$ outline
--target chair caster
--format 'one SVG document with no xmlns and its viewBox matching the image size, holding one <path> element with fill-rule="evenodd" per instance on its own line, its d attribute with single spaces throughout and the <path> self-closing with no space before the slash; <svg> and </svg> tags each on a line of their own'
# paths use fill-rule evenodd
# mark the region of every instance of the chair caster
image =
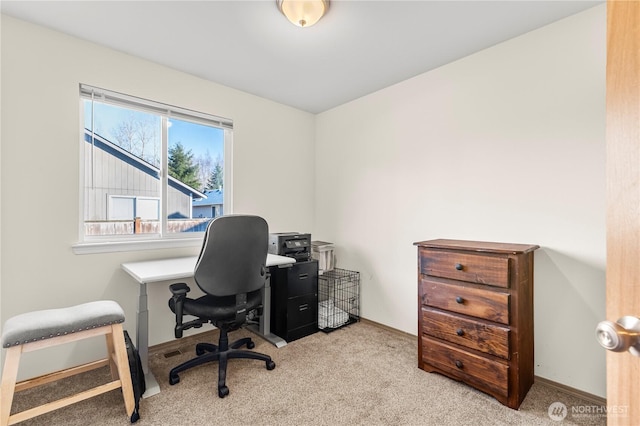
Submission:
<svg viewBox="0 0 640 426">
<path fill-rule="evenodd" d="M 266 366 L 267 370 L 271 370 L 275 369 L 276 365 L 274 361 L 266 361 Z"/>
<path fill-rule="evenodd" d="M 218 394 L 220 398 L 222 398 L 226 397 L 229 393 L 229 388 L 226 386 L 222 386 L 218 388 Z"/>
<path fill-rule="evenodd" d="M 255 343 L 253 341 L 249 341 L 246 345 L 247 349 L 253 349 L 255 347 Z"/>
<path fill-rule="evenodd" d="M 178 374 L 170 374 L 169 379 L 169 381 L 170 385 L 174 385 L 180 382 L 180 378 L 179 378 Z"/>
<path fill-rule="evenodd" d="M 196 349 L 196 355 L 199 356 L 205 353 L 206 351 L 203 349 L 197 346 Z"/>
</svg>

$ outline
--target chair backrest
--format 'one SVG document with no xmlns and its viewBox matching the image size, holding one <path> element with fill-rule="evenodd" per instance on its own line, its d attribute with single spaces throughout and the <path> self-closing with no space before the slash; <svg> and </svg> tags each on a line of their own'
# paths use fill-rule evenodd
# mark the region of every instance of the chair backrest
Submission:
<svg viewBox="0 0 640 426">
<path fill-rule="evenodd" d="M 204 237 L 202 249 L 195 267 L 194 276 L 195 281 L 202 291 L 212 296 L 227 296 L 250 292 L 260 289 L 266 282 L 266 262 L 269 234 L 267 222 L 262 217 L 246 215 L 226 215 L 214 219 L 208 224 Z"/>
</svg>

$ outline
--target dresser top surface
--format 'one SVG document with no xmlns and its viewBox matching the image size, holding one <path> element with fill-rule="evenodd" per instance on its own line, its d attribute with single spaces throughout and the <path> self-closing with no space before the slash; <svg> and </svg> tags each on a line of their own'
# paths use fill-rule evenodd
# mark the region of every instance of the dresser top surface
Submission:
<svg viewBox="0 0 640 426">
<path fill-rule="evenodd" d="M 434 239 L 425 241 L 415 242 L 414 245 L 421 247 L 439 249 L 450 249 L 471 251 L 478 252 L 501 253 L 513 253 L 511 254 L 524 253 L 533 251 L 539 248 L 539 245 L 507 243 L 493 242 L 441 239 Z"/>
</svg>

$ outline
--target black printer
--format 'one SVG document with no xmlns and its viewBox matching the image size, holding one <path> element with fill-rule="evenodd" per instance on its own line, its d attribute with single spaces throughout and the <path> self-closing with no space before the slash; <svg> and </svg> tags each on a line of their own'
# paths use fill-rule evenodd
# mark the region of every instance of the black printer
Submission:
<svg viewBox="0 0 640 426">
<path fill-rule="evenodd" d="M 269 236 L 269 244 L 268 253 L 279 255 L 295 258 L 297 262 L 301 262 L 311 260 L 311 234 L 306 233 L 288 232 L 283 233 L 271 233 Z"/>
</svg>

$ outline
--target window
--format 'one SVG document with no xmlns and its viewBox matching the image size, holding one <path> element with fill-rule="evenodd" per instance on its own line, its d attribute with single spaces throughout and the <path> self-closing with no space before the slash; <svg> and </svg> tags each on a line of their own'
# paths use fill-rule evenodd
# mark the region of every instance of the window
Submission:
<svg viewBox="0 0 640 426">
<path fill-rule="evenodd" d="M 82 117 L 81 145 L 81 201 L 80 243 L 73 248 L 98 244 L 104 248 L 112 243 L 121 247 L 127 242 L 199 240 L 209 221 L 215 216 L 230 212 L 230 160 L 233 126 L 230 120 L 88 86 L 80 85 L 80 93 Z"/>
<path fill-rule="evenodd" d="M 159 221 L 160 215 L 160 199 L 153 197 L 123 196 L 111 195 L 109 197 L 108 213 L 107 216 L 109 221 L 118 220 L 131 220 L 131 218 L 139 218 L 142 220 L 152 220 Z"/>
</svg>

